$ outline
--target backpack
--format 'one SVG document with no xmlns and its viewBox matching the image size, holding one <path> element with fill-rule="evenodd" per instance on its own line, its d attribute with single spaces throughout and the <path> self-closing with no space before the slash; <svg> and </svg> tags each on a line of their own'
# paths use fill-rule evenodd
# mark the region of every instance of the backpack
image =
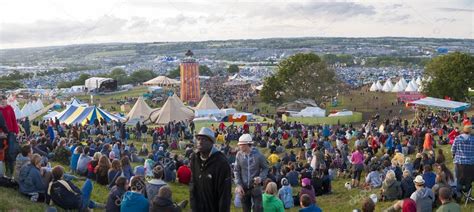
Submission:
<svg viewBox="0 0 474 212">
<path fill-rule="evenodd" d="M 61 180 L 50 182 L 47 192 L 48 195 L 55 204 L 63 209 L 69 210 L 72 209 L 80 209 L 82 205 L 82 194 L 80 189 L 73 184 L 69 182 Z"/>
</svg>

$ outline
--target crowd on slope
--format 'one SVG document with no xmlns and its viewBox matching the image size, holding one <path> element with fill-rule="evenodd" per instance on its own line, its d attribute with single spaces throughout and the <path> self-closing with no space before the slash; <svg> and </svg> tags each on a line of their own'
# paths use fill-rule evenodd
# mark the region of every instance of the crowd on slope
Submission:
<svg viewBox="0 0 474 212">
<path fill-rule="evenodd" d="M 470 189 L 474 164 L 474 138 L 471 121 L 468 117 L 459 118 L 461 130 L 431 114 L 422 124 L 413 125 L 396 117 L 378 124 L 370 121 L 357 128 L 351 125 L 331 126 L 323 125 L 309 126 L 298 123 L 277 122 L 265 126 L 259 123 L 227 126 L 223 123 L 199 130 L 193 137 L 194 122 L 172 122 L 164 126 L 154 128 L 138 123 L 132 129 L 120 123 L 108 123 L 102 120 L 95 120 L 84 126 L 68 126 L 53 120 L 41 123 L 40 131 L 26 133 L 29 124 L 22 122 L 22 128 L 18 127 L 10 106 L 3 101 L 0 107 L 0 128 L 3 132 L 0 158 L 6 166 L 5 175 L 12 178 L 2 178 L 2 186 L 18 186 L 21 194 L 36 202 L 43 202 L 64 209 L 104 208 L 108 211 L 179 211 L 187 207 L 188 201 L 173 203 L 171 182 L 189 185 L 190 190 L 189 207 L 194 211 L 229 211 L 232 199 L 236 207 L 241 207 L 243 211 L 280 211 L 301 205 L 301 211 L 321 211 L 316 196 L 331 194 L 333 180 L 350 176 L 353 180 L 345 186 L 354 189 L 368 189 L 379 192 L 378 197 L 365 199 L 361 211 L 373 211 L 376 200 L 388 201 L 401 200 L 387 210 L 411 208 L 420 211 L 430 211 L 437 206 L 440 211 L 454 208 L 459 209 L 452 199 L 459 199 Z M 95 184 L 103 185 L 110 189 L 107 202 L 102 204 L 90 199 Z M 436 146 L 451 144 L 455 167 L 455 171 L 449 169 L 446 163 L 447 154 Z M 69 173 L 60 165 L 51 167 L 50 159 L 69 166 Z M 73 183 L 74 179 L 86 180 L 80 189 Z M 152 144 L 148 145 L 144 142 L 149 136 Z M 132 162 L 141 164 L 132 169 Z M 185 154 L 172 154 L 179 150 Z M 232 144 L 237 140 L 237 149 Z"/>
</svg>

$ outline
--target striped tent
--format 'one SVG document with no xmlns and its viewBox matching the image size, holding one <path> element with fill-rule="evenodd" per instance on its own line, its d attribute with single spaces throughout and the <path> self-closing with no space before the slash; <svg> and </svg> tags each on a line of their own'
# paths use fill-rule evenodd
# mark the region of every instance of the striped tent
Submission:
<svg viewBox="0 0 474 212">
<path fill-rule="evenodd" d="M 69 105 L 66 110 L 57 115 L 58 118 L 61 123 L 70 124 L 79 124 L 83 125 L 88 124 L 89 119 L 89 123 L 93 123 L 95 119 L 103 118 L 106 122 L 115 121 L 123 121 L 123 119 L 95 106 L 91 106 L 87 107 L 79 106 Z"/>
</svg>

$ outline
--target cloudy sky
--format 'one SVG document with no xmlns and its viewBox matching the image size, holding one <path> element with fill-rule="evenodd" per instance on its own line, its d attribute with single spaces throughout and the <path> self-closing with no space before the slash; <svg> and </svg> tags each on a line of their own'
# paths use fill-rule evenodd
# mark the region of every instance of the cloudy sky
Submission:
<svg viewBox="0 0 474 212">
<path fill-rule="evenodd" d="M 0 1 L 0 48 L 10 48 L 90 43 L 117 42 L 184 41 L 266 38 L 273 37 L 299 37 L 308 36 L 329 37 L 333 36 L 348 37 L 366 37 L 389 36 L 449 38 L 467 38 L 474 39 L 474 0 L 414 0 L 402 1 L 380 0 L 341 1 L 301 0 L 13 0 L 15 1 Z"/>
</svg>

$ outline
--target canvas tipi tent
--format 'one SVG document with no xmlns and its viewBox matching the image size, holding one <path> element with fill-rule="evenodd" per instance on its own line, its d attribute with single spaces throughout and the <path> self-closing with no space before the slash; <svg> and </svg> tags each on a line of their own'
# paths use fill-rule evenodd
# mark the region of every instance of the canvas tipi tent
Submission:
<svg viewBox="0 0 474 212">
<path fill-rule="evenodd" d="M 377 88 L 375 82 L 373 82 L 369 90 L 372 91 L 377 91 Z"/>
<path fill-rule="evenodd" d="M 380 81 L 378 80 L 376 83 L 377 90 L 379 90 L 379 91 L 383 89 L 383 87 Z"/>
<path fill-rule="evenodd" d="M 411 82 L 410 85 L 409 83 L 405 90 L 407 92 L 416 92 L 417 90 L 413 85 Z"/>
<path fill-rule="evenodd" d="M 193 119 L 194 115 L 194 113 L 189 108 L 185 107 L 179 98 L 175 95 L 170 97 L 169 96 L 163 107 L 157 112 L 151 114 L 150 118 L 154 123 L 159 124 L 167 124 L 172 121 L 182 121 L 189 120 Z"/>
<path fill-rule="evenodd" d="M 393 86 L 390 79 L 388 79 L 384 84 L 382 90 L 382 91 L 386 92 L 390 92 L 392 90 Z"/>
<path fill-rule="evenodd" d="M 220 116 L 223 115 L 221 111 L 213 101 L 207 93 L 202 97 L 202 98 L 198 105 L 194 108 L 195 110 L 195 116 L 198 117 L 216 116 Z"/>
<path fill-rule="evenodd" d="M 138 122 L 144 123 L 148 123 L 150 120 L 149 121 L 150 114 L 155 110 L 151 108 L 148 105 L 144 100 L 144 98 L 140 96 L 133 107 L 127 115 L 126 118 L 126 123 L 130 125 L 134 125 Z"/>
<path fill-rule="evenodd" d="M 400 88 L 399 82 L 397 82 L 393 87 L 391 91 L 392 92 L 399 92 L 404 90 Z"/>
</svg>

